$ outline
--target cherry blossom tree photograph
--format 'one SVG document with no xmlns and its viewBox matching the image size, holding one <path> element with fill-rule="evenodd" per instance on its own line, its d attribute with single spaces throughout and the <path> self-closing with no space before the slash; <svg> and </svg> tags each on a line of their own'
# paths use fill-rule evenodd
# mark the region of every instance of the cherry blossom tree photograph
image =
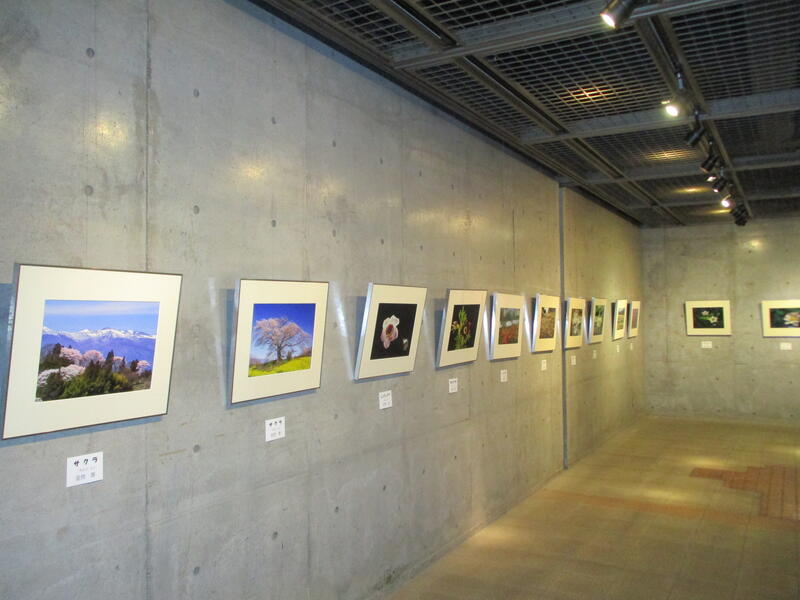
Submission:
<svg viewBox="0 0 800 600">
<path fill-rule="evenodd" d="M 310 369 L 313 343 L 315 312 L 315 303 L 274 303 L 253 304 L 253 317 L 248 376 L 253 377 Z"/>
</svg>

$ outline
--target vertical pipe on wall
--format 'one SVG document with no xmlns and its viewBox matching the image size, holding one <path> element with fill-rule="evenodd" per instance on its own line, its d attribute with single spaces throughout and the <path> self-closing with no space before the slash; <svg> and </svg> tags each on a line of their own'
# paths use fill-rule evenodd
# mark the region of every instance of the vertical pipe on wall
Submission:
<svg viewBox="0 0 800 600">
<path fill-rule="evenodd" d="M 565 189 L 563 185 L 559 185 L 559 247 L 560 269 L 560 299 L 561 307 L 560 314 L 561 322 L 565 323 L 563 311 L 563 301 L 566 296 L 565 291 Z M 568 406 L 567 402 L 566 359 L 566 353 L 564 339 L 564 331 L 562 330 L 561 340 L 562 362 L 561 360 L 562 412 L 562 440 L 563 448 L 562 452 L 563 460 L 563 466 L 565 470 L 569 468 L 568 443 L 568 423 L 567 414 Z"/>
<path fill-rule="evenodd" d="M 149 205 L 151 152 L 150 119 L 151 90 L 152 82 L 151 45 L 151 0 L 147 0 L 145 8 L 145 99 L 144 132 L 144 213 L 143 217 L 144 245 L 144 270 L 149 272 L 150 266 L 149 238 L 150 240 Z M 154 599 L 153 580 L 153 554 L 151 533 L 150 486 L 149 427 L 144 427 L 143 435 L 144 443 L 143 447 L 144 461 L 144 503 L 145 547 L 144 582 L 145 600 L 150 600 Z"/>
<path fill-rule="evenodd" d="M 145 147 L 144 166 L 144 270 L 148 272 L 150 268 L 149 259 L 149 205 L 151 149 L 150 144 L 150 108 L 152 77 L 151 54 L 151 34 L 150 27 L 151 11 L 150 0 L 147 0 L 145 14 L 145 88 L 144 143 Z"/>
</svg>

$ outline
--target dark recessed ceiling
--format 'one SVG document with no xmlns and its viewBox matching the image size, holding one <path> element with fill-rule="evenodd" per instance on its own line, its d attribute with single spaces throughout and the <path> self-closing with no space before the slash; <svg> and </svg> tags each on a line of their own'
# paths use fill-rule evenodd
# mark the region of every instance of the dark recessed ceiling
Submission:
<svg viewBox="0 0 800 600">
<path fill-rule="evenodd" d="M 731 221 L 699 167 L 712 140 L 738 200 L 754 218 L 800 213 L 800 8 L 797 0 L 641 0 L 628 23 L 619 30 L 609 30 L 598 18 L 606 0 L 250 0 L 310 32 L 551 170 L 566 185 L 578 187 L 647 226 Z M 690 100 L 709 134 L 696 149 L 682 141 L 694 121 L 690 116 L 669 119 L 660 105 L 676 93 L 676 69 L 684 73 Z"/>
</svg>

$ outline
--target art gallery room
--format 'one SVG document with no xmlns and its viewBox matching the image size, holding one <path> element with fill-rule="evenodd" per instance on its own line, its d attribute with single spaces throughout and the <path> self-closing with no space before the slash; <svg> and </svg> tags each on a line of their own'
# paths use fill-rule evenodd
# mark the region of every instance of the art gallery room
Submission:
<svg viewBox="0 0 800 600">
<path fill-rule="evenodd" d="M 797 0 L 1 0 L 0 16 L 0 319 L 6 326 L 0 338 L 0 600 L 800 600 L 800 7 Z"/>
</svg>

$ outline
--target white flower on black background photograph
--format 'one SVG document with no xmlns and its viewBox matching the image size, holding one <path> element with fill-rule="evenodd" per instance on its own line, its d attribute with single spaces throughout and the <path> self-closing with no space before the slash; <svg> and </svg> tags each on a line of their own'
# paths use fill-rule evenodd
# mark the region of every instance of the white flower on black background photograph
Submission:
<svg viewBox="0 0 800 600">
<path fill-rule="evenodd" d="M 792 307 L 790 308 L 778 308 L 770 309 L 770 325 L 774 328 L 800 328 L 800 307 Z"/>
<path fill-rule="evenodd" d="M 378 311 L 374 333 L 370 360 L 408 356 L 410 351 L 413 333 L 413 327 L 417 309 L 417 304 L 379 303 Z"/>
<path fill-rule="evenodd" d="M 685 316 L 687 328 L 687 335 L 732 335 L 732 322 L 730 306 L 730 300 L 698 300 L 698 301 L 685 301 Z"/>
<path fill-rule="evenodd" d="M 723 307 L 694 307 L 692 312 L 693 326 L 699 329 L 706 329 L 723 328 L 725 325 Z"/>
</svg>

